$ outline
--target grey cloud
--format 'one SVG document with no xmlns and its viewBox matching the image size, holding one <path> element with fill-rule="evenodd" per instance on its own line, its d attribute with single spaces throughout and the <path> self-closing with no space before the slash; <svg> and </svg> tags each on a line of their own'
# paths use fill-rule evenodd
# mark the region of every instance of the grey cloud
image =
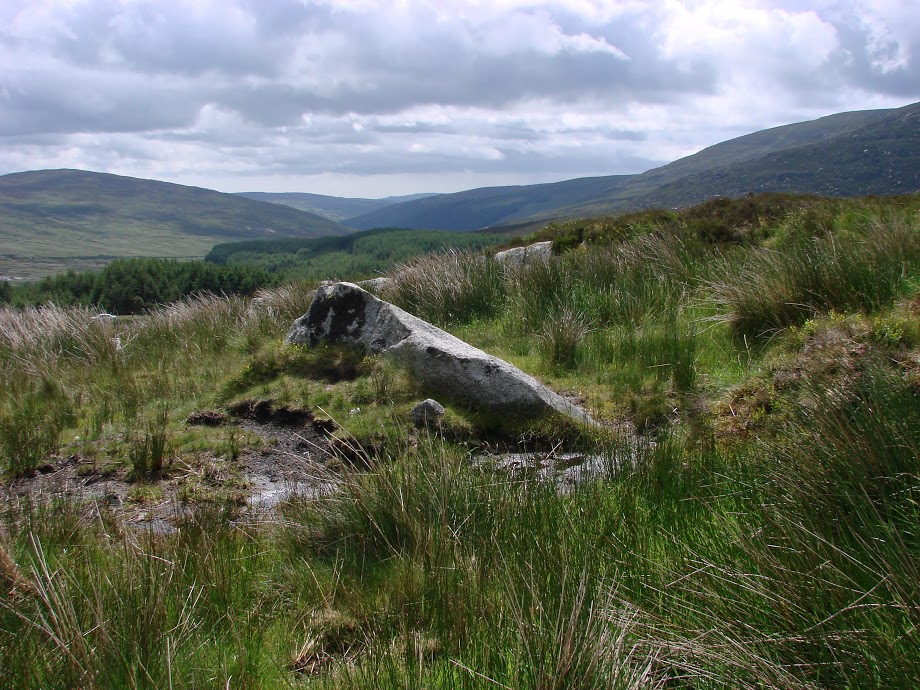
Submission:
<svg viewBox="0 0 920 690">
<path fill-rule="evenodd" d="M 0 81 L 4 97 L 0 103 L 0 135 L 24 135 L 48 132 L 124 132 L 187 126 L 193 122 L 198 109 L 197 104 L 184 98 L 182 90 L 168 86 L 146 85 L 127 75 L 114 75 L 104 80 L 76 71 L 65 71 L 57 74 L 47 72 L 39 74 L 22 73 L 17 81 Z"/>
<path fill-rule="evenodd" d="M 20 0 L 21 12 L 0 29 L 0 133 L 9 151 L 0 161 L 59 160 L 68 146 L 88 161 L 149 160 L 161 143 L 173 155 L 187 156 L 174 167 L 212 168 L 215 175 L 245 174 L 256 169 L 285 175 L 418 173 L 435 175 L 448 171 L 569 174 L 637 172 L 662 162 L 660 151 L 684 130 L 704 144 L 730 127 L 742 132 L 760 128 L 746 101 L 746 79 L 756 83 L 764 103 L 759 116 L 791 121 L 800 113 L 831 112 L 844 103 L 858 109 L 861 98 L 916 99 L 920 94 L 920 31 L 902 30 L 902 53 L 880 24 L 866 24 L 855 2 L 822 3 L 814 9 L 836 29 L 838 46 L 823 63 L 804 68 L 794 53 L 730 54 L 703 34 L 695 49 L 670 55 L 664 50 L 663 21 L 679 4 L 637 4 L 603 23 L 571 8 L 543 6 L 507 11 L 483 6 L 483 16 L 419 2 L 355 11 L 325 1 L 245 0 L 34 3 Z M 904 66 L 880 71 L 877 61 L 912 55 Z M 426 108 L 441 109 L 444 117 L 413 116 Z M 758 37 L 757 50 L 769 50 L 771 35 Z M 802 3 L 786 3 L 788 12 L 798 12 Z"/>
<path fill-rule="evenodd" d="M 872 92 L 907 98 L 916 98 L 920 92 L 920 36 L 915 35 L 909 46 L 910 61 L 906 66 L 894 68 L 886 72 L 872 65 L 872 57 L 878 58 L 884 56 L 877 53 L 873 56 L 870 47 L 870 36 L 864 28 L 850 24 L 841 24 L 837 26 L 842 49 L 828 69 L 839 82 L 847 83 Z M 882 48 L 891 56 L 895 48 L 893 42 Z"/>
</svg>

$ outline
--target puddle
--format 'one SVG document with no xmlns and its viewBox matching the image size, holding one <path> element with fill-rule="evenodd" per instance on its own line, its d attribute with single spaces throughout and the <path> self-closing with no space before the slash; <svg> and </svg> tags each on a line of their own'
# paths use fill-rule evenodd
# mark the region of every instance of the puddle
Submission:
<svg viewBox="0 0 920 690">
<path fill-rule="evenodd" d="M 474 456 L 473 463 L 478 466 L 487 466 L 507 472 L 512 478 L 554 482 L 561 491 L 570 490 L 580 483 L 600 477 L 612 475 L 621 465 L 623 458 L 618 454 L 595 454 L 579 452 L 522 452 Z"/>
<path fill-rule="evenodd" d="M 331 479 L 298 480 L 278 483 L 267 479 L 263 476 L 249 477 L 250 485 L 250 493 L 246 500 L 247 505 L 257 510 L 270 510 L 276 508 L 279 503 L 294 497 L 305 499 L 315 499 L 330 495 L 336 491 L 339 483 Z"/>
</svg>

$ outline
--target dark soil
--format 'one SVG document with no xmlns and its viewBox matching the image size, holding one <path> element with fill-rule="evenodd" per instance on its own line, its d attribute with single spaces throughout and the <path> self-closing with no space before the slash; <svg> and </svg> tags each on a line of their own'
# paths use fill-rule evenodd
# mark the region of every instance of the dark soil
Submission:
<svg viewBox="0 0 920 690">
<path fill-rule="evenodd" d="M 265 447 L 242 452 L 235 460 L 208 452 L 199 454 L 194 458 L 175 458 L 160 478 L 144 482 L 134 481 L 127 463 L 117 466 L 95 466 L 93 461 L 78 454 L 49 458 L 34 475 L 0 482 L 0 501 L 29 497 L 35 500 L 74 500 L 86 504 L 88 519 L 104 511 L 120 514 L 128 525 L 158 531 L 171 531 L 176 517 L 194 510 L 195 502 L 222 500 L 236 504 L 242 516 L 271 519 L 275 505 L 293 493 L 306 496 L 323 494 L 336 486 L 336 455 L 330 450 L 328 422 L 314 420 L 310 411 L 282 407 L 275 410 L 270 401 L 249 401 L 230 410 L 242 430 L 258 435 L 266 441 Z M 223 413 L 204 411 L 190 415 L 189 424 L 228 425 L 234 420 Z"/>
</svg>

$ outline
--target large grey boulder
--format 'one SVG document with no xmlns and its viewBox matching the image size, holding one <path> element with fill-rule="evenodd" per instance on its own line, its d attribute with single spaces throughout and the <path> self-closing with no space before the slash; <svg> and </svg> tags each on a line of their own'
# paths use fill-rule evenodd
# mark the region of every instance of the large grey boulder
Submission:
<svg viewBox="0 0 920 690">
<path fill-rule="evenodd" d="M 554 411 L 585 423 L 594 423 L 585 411 L 510 364 L 486 353 L 350 283 L 319 287 L 307 313 L 295 321 L 287 336 L 287 342 L 312 346 L 322 343 L 342 343 L 357 346 L 371 353 L 380 353 L 407 367 L 415 377 L 437 392 L 473 407 L 515 418 L 537 417 Z"/>
<path fill-rule="evenodd" d="M 516 247 L 496 253 L 494 257 L 496 261 L 506 267 L 519 267 L 539 262 L 547 262 L 552 256 L 552 242 L 547 241 L 536 243 L 522 247 Z"/>
</svg>

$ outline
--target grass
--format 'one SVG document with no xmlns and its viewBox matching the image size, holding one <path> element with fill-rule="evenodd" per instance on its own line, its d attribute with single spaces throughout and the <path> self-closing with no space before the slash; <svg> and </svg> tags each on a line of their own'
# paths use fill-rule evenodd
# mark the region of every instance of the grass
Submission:
<svg viewBox="0 0 920 690">
<path fill-rule="evenodd" d="M 738 334 L 759 337 L 792 325 L 799 325 L 816 314 L 831 310 L 868 312 L 879 309 L 911 290 L 909 278 L 920 273 L 920 240 L 914 219 L 902 218 L 884 223 L 877 221 L 854 237 L 831 234 L 802 246 L 779 251 L 764 248 L 754 251 L 736 270 L 727 264 L 724 271 L 729 277 L 713 283 L 714 300 L 728 308 L 726 316 Z"/>
<path fill-rule="evenodd" d="M 483 451 L 498 442 L 469 412 L 450 406 L 439 431 L 410 431 L 410 405 L 429 395 L 390 364 L 336 348 L 293 348 L 281 343 L 286 328 L 309 305 L 309 285 L 265 291 L 254 305 L 233 297 L 186 300 L 141 318 L 100 323 L 81 310 L 41 309 L 1 313 L 0 364 L 5 382 L 0 430 L 7 480 L 67 454 L 98 455 L 98 465 L 135 471 L 132 500 L 142 506 L 160 500 L 169 481 L 225 470 L 254 443 L 236 428 L 198 429 L 182 424 L 189 412 L 259 402 L 335 416 L 343 450 L 334 493 L 289 496 L 272 520 L 254 520 L 233 495 L 197 483 L 162 534 L 130 527 L 118 510 L 94 510 L 74 499 L 10 498 L 0 508 L 0 668 L 11 687 L 600 688 L 912 688 L 920 677 L 920 543 L 917 539 L 920 441 L 920 305 L 914 251 L 917 224 L 908 214 L 856 213 L 848 202 L 801 227 L 789 215 L 764 224 L 747 244 L 690 241 L 678 231 L 625 236 L 513 272 L 471 254 L 416 260 L 394 275 L 393 299 L 585 401 L 605 429 L 581 436 L 546 421 L 498 439 L 504 448 L 546 447 L 547 458 L 571 447 L 595 457 L 600 471 L 572 485 L 547 481 L 540 472 L 512 472 Z M 746 312 L 734 298 L 757 279 L 777 290 L 753 290 L 764 299 Z M 811 301 L 791 319 L 786 311 L 790 283 Z M 25 432 L 38 428 L 55 430 L 26 453 Z M 194 468 L 195 456 L 213 448 L 208 467 Z"/>
</svg>

